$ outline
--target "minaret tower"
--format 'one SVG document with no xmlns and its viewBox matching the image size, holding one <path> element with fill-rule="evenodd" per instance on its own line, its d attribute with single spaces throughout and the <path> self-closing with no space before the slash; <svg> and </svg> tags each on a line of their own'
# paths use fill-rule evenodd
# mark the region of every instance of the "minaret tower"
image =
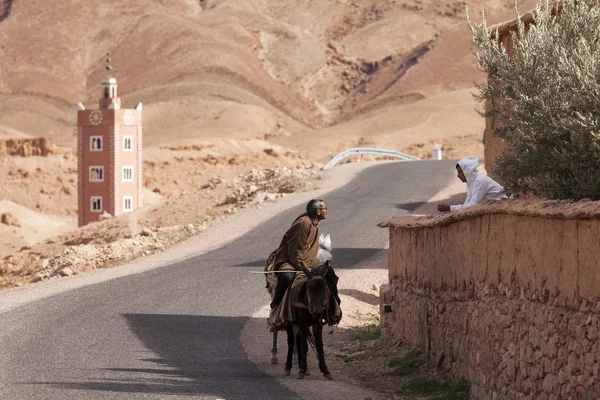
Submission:
<svg viewBox="0 0 600 400">
<path fill-rule="evenodd" d="M 122 109 L 120 99 L 117 93 L 117 79 L 109 75 L 101 83 L 102 94 L 98 109 L 86 110 L 82 103 L 78 103 L 78 133 L 78 222 L 80 226 L 99 220 L 101 215 L 106 212 L 114 216 L 133 211 L 141 206 L 142 182 L 142 104 L 138 103 L 134 109 Z M 110 53 L 107 53 L 106 68 L 109 74 L 112 69 L 111 64 Z"/>
</svg>

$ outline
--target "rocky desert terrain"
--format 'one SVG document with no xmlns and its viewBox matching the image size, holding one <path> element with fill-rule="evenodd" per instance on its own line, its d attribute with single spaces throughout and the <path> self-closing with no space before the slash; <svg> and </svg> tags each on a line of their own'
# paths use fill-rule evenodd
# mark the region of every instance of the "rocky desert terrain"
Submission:
<svg viewBox="0 0 600 400">
<path fill-rule="evenodd" d="M 477 21 L 483 8 L 490 24 L 514 17 L 514 0 L 378 0 L 145 0 L 89 2 L 84 0 L 32 2 L 8 0 L 0 4 L 0 289 L 115 264 L 139 255 L 160 250 L 207 227 L 217 218 L 251 204 L 257 206 L 313 184 L 320 167 L 341 150 L 357 146 L 394 149 L 427 159 L 434 145 L 442 145 L 444 157 L 483 156 L 482 136 L 484 122 L 476 111 L 473 82 L 485 79 L 476 66 L 464 6 Z M 107 50 L 111 52 L 112 75 L 117 78 L 124 108 L 144 103 L 144 208 L 130 215 L 109 219 L 77 229 L 76 103 L 81 102 L 88 108 L 97 107 Z M 518 4 L 522 12 L 529 10 L 536 2 L 529 0 Z"/>
</svg>

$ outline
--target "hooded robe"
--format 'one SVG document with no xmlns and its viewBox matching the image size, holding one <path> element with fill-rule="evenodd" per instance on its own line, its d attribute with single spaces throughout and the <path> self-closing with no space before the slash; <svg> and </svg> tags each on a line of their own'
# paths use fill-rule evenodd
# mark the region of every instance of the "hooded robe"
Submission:
<svg viewBox="0 0 600 400">
<path fill-rule="evenodd" d="M 507 199 L 507 197 L 504 192 L 504 188 L 494 180 L 478 171 L 479 159 L 475 157 L 469 156 L 460 160 L 458 164 L 462 170 L 466 179 L 467 189 L 467 198 L 463 205 L 450 205 L 450 211 L 455 211 L 474 206 L 482 201 Z"/>
</svg>

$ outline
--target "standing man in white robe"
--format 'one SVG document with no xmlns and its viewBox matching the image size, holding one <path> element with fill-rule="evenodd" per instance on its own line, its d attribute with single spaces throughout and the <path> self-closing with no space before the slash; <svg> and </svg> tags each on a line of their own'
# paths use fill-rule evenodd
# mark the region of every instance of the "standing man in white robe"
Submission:
<svg viewBox="0 0 600 400">
<path fill-rule="evenodd" d="M 479 159 L 475 157 L 469 156 L 460 160 L 456 165 L 457 177 L 463 182 L 467 183 L 467 198 L 463 205 L 451 205 L 444 203 L 439 204 L 437 208 L 439 212 L 446 212 L 455 211 L 471 207 L 483 201 L 507 199 L 507 197 L 504 192 L 504 188 L 494 180 L 478 171 Z"/>
</svg>

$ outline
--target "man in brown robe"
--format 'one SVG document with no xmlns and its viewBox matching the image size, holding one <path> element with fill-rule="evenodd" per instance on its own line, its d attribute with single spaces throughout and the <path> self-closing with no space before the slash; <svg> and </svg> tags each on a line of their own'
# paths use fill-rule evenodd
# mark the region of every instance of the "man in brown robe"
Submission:
<svg viewBox="0 0 600 400">
<path fill-rule="evenodd" d="M 316 259 L 319 246 L 319 230 L 318 223 L 327 217 L 327 208 L 323 199 L 314 199 L 309 201 L 306 208 L 306 212 L 298 217 L 284 235 L 276 254 L 274 265 L 274 270 L 279 271 L 291 271 L 289 272 L 282 272 L 277 274 L 277 284 L 271 304 L 271 309 L 275 309 L 280 303 L 288 287 L 295 278 L 297 270 L 309 274 L 311 269 L 319 265 Z M 337 278 L 333 272 L 333 276 L 337 282 Z"/>
</svg>

